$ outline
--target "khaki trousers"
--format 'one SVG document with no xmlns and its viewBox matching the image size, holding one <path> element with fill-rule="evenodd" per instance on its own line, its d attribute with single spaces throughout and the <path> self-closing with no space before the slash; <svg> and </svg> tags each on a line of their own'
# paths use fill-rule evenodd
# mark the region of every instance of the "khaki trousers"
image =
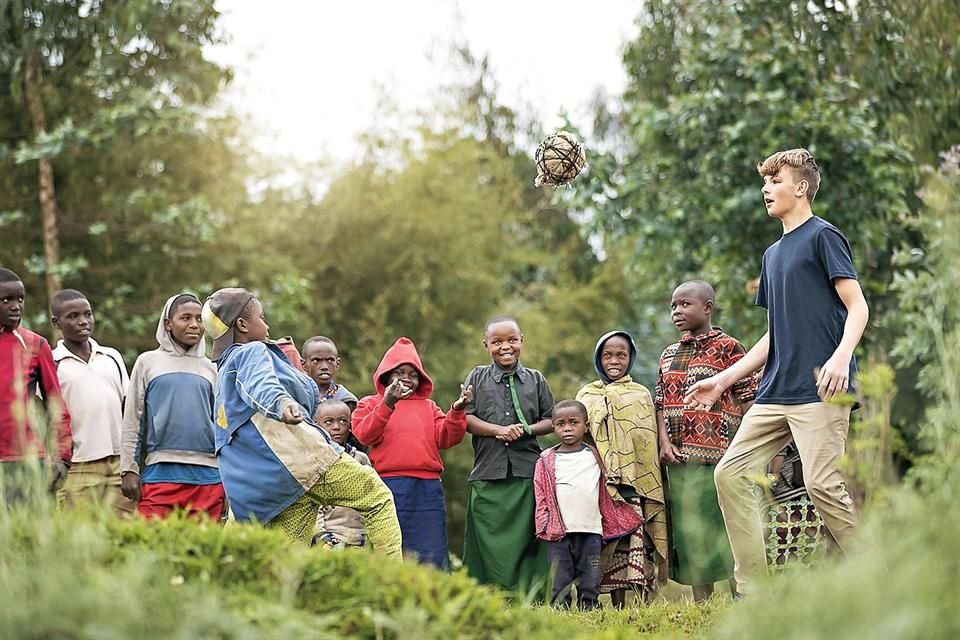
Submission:
<svg viewBox="0 0 960 640">
<path fill-rule="evenodd" d="M 839 461 L 844 452 L 849 426 L 850 407 L 818 402 L 798 405 L 754 404 L 746 414 L 732 442 L 715 469 L 714 475 L 720 504 L 735 563 L 734 574 L 740 593 L 750 593 L 755 579 L 766 574 L 767 568 L 764 537 L 760 517 L 758 500 L 753 491 L 755 480 L 765 474 L 766 467 L 776 454 L 792 439 L 797 447 L 803 468 L 805 486 L 833 539 L 841 551 L 847 551 L 850 539 L 857 529 L 859 515 L 847 491 L 839 466 Z"/>
<path fill-rule="evenodd" d="M 70 507 L 77 507 L 83 505 L 106 505 L 118 516 L 129 517 L 136 511 L 137 503 L 124 497 L 121 491 L 120 464 L 120 456 L 116 455 L 94 461 L 73 463 L 70 468 L 65 482 L 57 494 L 60 504 Z"/>
</svg>

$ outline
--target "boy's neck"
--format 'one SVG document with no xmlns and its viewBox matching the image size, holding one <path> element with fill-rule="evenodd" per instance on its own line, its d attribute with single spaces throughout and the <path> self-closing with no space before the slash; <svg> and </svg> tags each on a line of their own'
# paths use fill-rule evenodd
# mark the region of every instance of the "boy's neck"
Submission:
<svg viewBox="0 0 960 640">
<path fill-rule="evenodd" d="M 800 226 L 805 222 L 810 219 L 813 215 L 811 208 L 808 205 L 799 207 L 783 216 L 781 220 L 784 235 L 788 234 Z"/>
<path fill-rule="evenodd" d="M 335 388 L 336 384 L 332 378 L 328 383 L 321 383 L 315 380 L 321 395 L 324 395 L 330 392 L 331 389 Z"/>
<path fill-rule="evenodd" d="M 558 447 L 557 451 L 566 453 L 567 452 L 578 452 L 584 448 L 584 443 L 583 438 L 575 443 L 568 445 L 561 443 Z"/>
<path fill-rule="evenodd" d="M 64 338 L 63 343 L 65 347 L 69 352 L 85 361 L 89 361 L 92 354 L 92 346 L 88 338 L 81 341 L 75 341 Z"/>
<path fill-rule="evenodd" d="M 699 327 L 689 330 L 689 334 L 693 336 L 697 336 L 704 335 L 708 333 L 712 330 L 712 323 L 708 320 L 705 324 Z"/>
</svg>

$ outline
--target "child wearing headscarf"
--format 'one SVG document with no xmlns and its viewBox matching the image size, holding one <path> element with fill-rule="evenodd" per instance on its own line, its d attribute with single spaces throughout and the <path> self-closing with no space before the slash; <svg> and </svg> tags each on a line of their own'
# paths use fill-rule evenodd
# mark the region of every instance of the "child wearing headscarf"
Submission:
<svg viewBox="0 0 960 640">
<path fill-rule="evenodd" d="M 610 593 L 614 606 L 624 606 L 627 589 L 638 590 L 649 603 L 656 591 L 659 577 L 664 571 L 668 550 L 665 506 L 653 399 L 646 387 L 632 380 L 630 373 L 637 356 L 637 350 L 632 336 L 624 331 L 612 331 L 600 337 L 595 347 L 594 364 L 600 379 L 581 388 L 576 397 L 587 407 L 591 431 L 607 472 L 607 480 L 644 520 L 644 526 L 629 536 L 620 538 L 612 553 L 603 557 L 601 592 Z"/>
</svg>

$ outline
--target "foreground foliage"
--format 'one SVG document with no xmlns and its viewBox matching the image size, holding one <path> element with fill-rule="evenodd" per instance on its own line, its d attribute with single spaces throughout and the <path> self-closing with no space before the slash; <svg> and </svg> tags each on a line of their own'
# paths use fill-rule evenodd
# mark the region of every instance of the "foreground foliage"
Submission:
<svg viewBox="0 0 960 640">
<path fill-rule="evenodd" d="M 549 608 L 509 601 L 492 589 L 478 585 L 462 573 L 446 575 L 421 566 L 385 562 L 373 553 L 328 552 L 290 545 L 280 533 L 253 526 L 226 526 L 175 518 L 160 522 L 117 522 L 105 514 L 55 513 L 45 506 L 37 510 L 13 510 L 0 515 L 0 537 L 6 541 L 0 550 L 0 638 L 158 638 L 171 637 L 244 638 L 273 637 L 334 638 L 630 638 L 639 630 L 663 637 L 686 637 L 705 628 L 723 600 L 702 608 L 664 602 L 645 609 L 560 614 Z"/>
</svg>

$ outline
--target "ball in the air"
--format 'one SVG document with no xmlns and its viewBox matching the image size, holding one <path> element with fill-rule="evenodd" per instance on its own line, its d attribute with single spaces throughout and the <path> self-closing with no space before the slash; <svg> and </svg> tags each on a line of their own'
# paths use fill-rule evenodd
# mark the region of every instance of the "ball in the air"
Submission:
<svg viewBox="0 0 960 640">
<path fill-rule="evenodd" d="M 538 147 L 535 154 L 535 162 L 537 170 L 537 176 L 534 183 L 536 187 L 547 185 L 558 187 L 569 183 L 581 172 L 586 165 L 585 153 L 582 145 L 572 133 L 561 130 L 545 138 Z"/>
</svg>

